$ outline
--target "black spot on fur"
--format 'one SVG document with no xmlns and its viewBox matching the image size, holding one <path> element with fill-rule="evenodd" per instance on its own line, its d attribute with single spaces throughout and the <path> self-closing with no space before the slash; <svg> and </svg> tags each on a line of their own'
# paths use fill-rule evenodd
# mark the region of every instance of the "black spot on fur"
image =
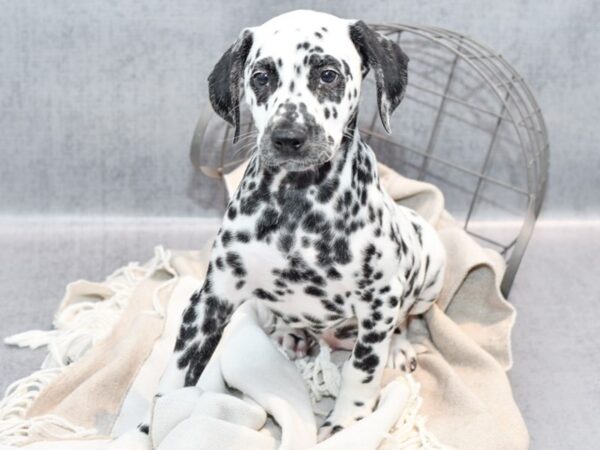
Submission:
<svg viewBox="0 0 600 450">
<path fill-rule="evenodd" d="M 347 264 L 352 261 L 352 256 L 350 252 L 347 239 L 343 237 L 339 237 L 335 239 L 333 244 L 334 256 L 335 261 L 341 264 Z"/>
<path fill-rule="evenodd" d="M 226 230 L 221 234 L 221 241 L 223 245 L 223 247 L 227 247 L 227 245 L 231 242 L 232 236 L 230 231 Z"/>
<path fill-rule="evenodd" d="M 237 241 L 244 243 L 248 243 L 250 240 L 250 234 L 247 232 L 241 231 L 236 233 L 236 237 Z"/>
<path fill-rule="evenodd" d="M 362 342 L 357 342 L 354 348 L 353 353 L 356 358 L 361 359 L 363 358 L 372 351 L 372 348 L 361 343 Z"/>
<path fill-rule="evenodd" d="M 381 342 L 385 339 L 387 334 L 384 332 L 377 332 L 373 331 L 364 335 L 363 338 L 364 342 L 367 343 L 372 344 Z"/>
<path fill-rule="evenodd" d="M 233 206 L 228 209 L 227 215 L 230 220 L 234 220 L 237 214 L 237 209 Z"/>
<path fill-rule="evenodd" d="M 258 240 L 263 240 L 269 235 L 276 231 L 279 227 L 279 214 L 275 209 L 271 208 L 267 208 L 261 215 L 257 222 L 256 229 L 256 236 Z"/>
<path fill-rule="evenodd" d="M 342 278 L 341 274 L 334 268 L 332 267 L 328 269 L 327 273 L 327 277 L 330 279 L 338 280 Z"/>
<path fill-rule="evenodd" d="M 241 258 L 239 254 L 235 252 L 227 252 L 226 255 L 225 260 L 227 264 L 232 270 L 233 275 L 238 278 L 245 277 L 247 273 Z"/>
<path fill-rule="evenodd" d="M 380 359 L 375 353 L 372 353 L 362 359 L 355 359 L 353 363 L 354 367 L 363 371 L 367 373 L 372 374 L 375 370 L 379 363 Z"/>
<path fill-rule="evenodd" d="M 272 302 L 277 302 L 280 300 L 272 294 L 261 288 L 258 288 L 254 290 L 254 295 L 258 298 L 262 300 L 266 300 Z"/>
<path fill-rule="evenodd" d="M 286 253 L 290 251 L 294 242 L 294 236 L 291 234 L 287 234 L 287 233 L 281 235 L 278 242 L 278 248 L 282 251 Z"/>
<path fill-rule="evenodd" d="M 326 296 L 326 292 L 323 290 L 315 286 L 309 286 L 305 287 L 304 291 L 306 294 L 318 297 L 322 297 Z"/>
</svg>

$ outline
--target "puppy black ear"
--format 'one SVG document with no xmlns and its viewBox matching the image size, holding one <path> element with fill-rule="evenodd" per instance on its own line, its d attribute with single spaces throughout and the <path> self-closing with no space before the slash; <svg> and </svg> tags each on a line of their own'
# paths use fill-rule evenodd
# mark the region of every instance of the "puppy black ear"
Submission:
<svg viewBox="0 0 600 450">
<path fill-rule="evenodd" d="M 240 98 L 240 92 L 242 88 L 243 72 L 246 60 L 253 43 L 253 37 L 252 32 L 248 30 L 244 30 L 238 40 L 228 49 L 217 63 L 208 78 L 209 86 L 209 97 L 214 110 L 220 116 L 235 128 L 233 143 L 237 142 L 239 136 L 240 114 L 239 108 Z"/>
<path fill-rule="evenodd" d="M 363 69 L 363 75 L 367 75 L 369 68 L 374 70 L 376 81 L 378 106 L 382 123 L 386 131 L 390 134 L 390 116 L 402 100 L 406 89 L 407 81 L 407 69 L 409 58 L 396 43 L 384 37 L 370 28 L 362 21 L 358 21 L 350 25 L 350 37 L 362 59 Z"/>
</svg>

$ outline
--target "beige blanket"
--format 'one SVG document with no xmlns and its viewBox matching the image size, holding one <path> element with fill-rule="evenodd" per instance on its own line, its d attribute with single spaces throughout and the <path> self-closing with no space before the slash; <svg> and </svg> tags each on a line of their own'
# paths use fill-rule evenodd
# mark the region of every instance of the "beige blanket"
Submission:
<svg viewBox="0 0 600 450">
<path fill-rule="evenodd" d="M 179 317 L 191 293 L 201 284 L 209 254 L 209 246 L 198 252 L 172 252 L 157 248 L 155 257 L 143 266 L 132 264 L 114 273 L 103 284 L 80 281 L 70 284 L 56 317 L 54 330 L 29 332 L 6 339 L 7 343 L 24 346 L 48 345 L 49 354 L 41 370 L 13 385 L 0 405 L 0 443 L 34 449 L 59 448 L 116 448 L 205 449 L 279 448 L 352 449 L 399 448 L 522 449 L 528 448 L 528 432 L 513 399 L 506 372 L 511 367 L 510 335 L 516 311 L 501 296 L 499 286 L 505 266 L 500 255 L 475 243 L 443 209 L 443 195 L 432 185 L 406 179 L 381 164 L 380 174 L 384 187 L 399 202 L 413 208 L 435 224 L 447 249 L 448 265 L 444 289 L 436 305 L 420 320 L 412 320 L 409 334 L 417 347 L 419 366 L 413 377 L 388 371 L 377 410 L 370 416 L 315 447 L 318 416 L 330 406 L 340 378 L 335 364 L 345 356 L 336 351 L 331 359 L 325 345 L 316 359 L 291 363 L 277 350 L 260 328 L 267 318 L 259 306 L 250 303 L 236 313 L 198 386 L 177 391 L 153 404 L 152 432 L 146 440 L 131 432 L 148 408 L 177 332 Z M 231 191 L 239 182 L 242 168 L 225 178 Z"/>
</svg>

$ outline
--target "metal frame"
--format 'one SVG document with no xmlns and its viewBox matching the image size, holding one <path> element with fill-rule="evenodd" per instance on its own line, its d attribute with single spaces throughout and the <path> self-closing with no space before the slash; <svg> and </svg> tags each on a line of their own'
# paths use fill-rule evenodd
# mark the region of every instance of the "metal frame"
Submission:
<svg viewBox="0 0 600 450">
<path fill-rule="evenodd" d="M 419 57 L 418 47 L 426 48 L 432 45 L 441 48 L 453 56 L 444 90 L 440 92 L 409 82 L 414 89 L 421 90 L 441 98 L 426 149 L 414 149 L 395 143 L 399 147 L 424 156 L 419 178 L 423 178 L 430 160 L 434 159 L 449 168 L 477 178 L 476 186 L 463 225 L 464 229 L 475 237 L 498 247 L 506 259 L 507 267 L 501 286 L 504 296 L 508 295 L 541 208 L 546 188 L 549 159 L 549 146 L 547 130 L 541 111 L 527 83 L 500 53 L 465 35 L 438 27 L 376 24 L 371 26 L 389 38 L 399 41 L 409 36 L 417 39 L 417 49 L 409 53 L 410 58 Z M 496 117 L 496 121 L 481 169 L 475 172 L 432 154 L 439 132 L 439 125 L 447 102 L 455 102 L 479 112 Z M 481 188 L 484 183 L 489 183 L 525 196 L 527 200 L 527 207 L 518 233 L 506 244 L 471 231 L 469 227 L 475 205 L 481 200 L 490 201 L 482 197 Z M 512 125 L 518 140 L 525 168 L 527 189 L 523 189 L 487 175 L 490 162 L 497 147 L 496 142 L 500 127 L 505 121 Z M 496 97 L 501 106 L 499 113 L 450 95 L 450 86 L 455 77 L 458 61 L 468 66 L 484 83 L 484 88 Z M 361 130 L 368 134 L 370 130 Z"/>
<path fill-rule="evenodd" d="M 427 73 L 412 66 L 409 70 L 409 86 L 411 91 L 421 92 L 440 99 L 438 105 L 427 104 L 419 95 L 406 94 L 405 103 L 411 102 L 431 108 L 434 117 L 424 148 L 414 148 L 377 130 L 377 111 L 367 122 L 367 126 L 361 126 L 361 133 L 376 150 L 373 138 L 422 158 L 420 166 L 414 166 L 419 179 L 429 178 L 434 183 L 436 178 L 429 171 L 430 164 L 434 163 L 474 179 L 475 185 L 470 198 L 463 223 L 464 230 L 484 243 L 495 246 L 505 258 L 507 266 L 501 285 L 502 292 L 507 297 L 530 238 L 543 201 L 547 181 L 549 150 L 547 130 L 540 110 L 526 82 L 500 54 L 483 44 L 462 34 L 440 28 L 394 24 L 372 24 L 374 29 L 401 44 L 411 59 L 430 69 Z M 446 117 L 460 120 L 466 127 L 467 132 L 475 128 L 490 134 L 489 144 L 482 149 L 483 161 L 478 171 L 436 153 L 442 131 L 441 125 Z M 505 243 L 490 236 L 474 231 L 472 226 L 474 210 L 481 201 L 520 216 L 518 231 Z M 503 137 L 505 143 L 519 148 L 525 179 L 524 187 L 489 175 L 490 168 L 497 161 L 499 130 L 506 131 L 506 126 L 511 129 L 511 137 Z M 225 169 L 235 165 L 242 160 L 226 162 L 226 154 L 230 148 L 231 128 L 224 128 L 219 168 L 209 168 L 201 164 L 200 155 L 209 122 L 214 115 L 209 107 L 199 121 L 193 140 L 191 154 L 193 164 L 209 176 L 220 177 Z M 452 87 L 468 75 L 470 82 L 477 81 L 476 90 L 492 99 L 499 111 L 452 93 Z M 526 201 L 526 209 L 522 210 L 513 205 L 501 204 L 482 193 L 487 184 L 515 193 Z M 488 129 L 449 112 L 451 105 L 458 105 L 480 115 L 495 119 L 493 128 Z M 430 80 L 432 72 L 446 76 L 440 90 L 419 82 Z M 449 56 L 449 69 L 442 63 L 442 55 Z M 513 163 L 505 158 L 499 161 L 505 164 Z M 246 123 L 247 131 L 252 130 L 252 123 Z"/>
</svg>

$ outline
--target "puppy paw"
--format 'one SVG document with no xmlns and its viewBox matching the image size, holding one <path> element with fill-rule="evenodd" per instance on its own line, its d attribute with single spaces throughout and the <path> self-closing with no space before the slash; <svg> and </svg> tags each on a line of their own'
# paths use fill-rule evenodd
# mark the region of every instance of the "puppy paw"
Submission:
<svg viewBox="0 0 600 450">
<path fill-rule="evenodd" d="M 349 405 L 343 408 L 344 414 L 337 413 L 335 409 L 330 414 L 320 427 L 318 435 L 318 443 L 330 437 L 334 434 L 348 427 L 354 423 L 362 419 L 372 413 L 372 408 L 361 402 L 356 401 L 352 406 Z"/>
<path fill-rule="evenodd" d="M 303 330 L 299 329 L 285 328 L 277 328 L 271 335 L 279 347 L 290 360 L 300 359 L 306 356 L 308 352 L 312 338 Z"/>
<path fill-rule="evenodd" d="M 393 334 L 387 363 L 387 367 L 392 369 L 401 370 L 408 373 L 414 372 L 417 367 L 416 353 L 412 345 L 408 340 L 405 333 L 400 334 Z"/>
<path fill-rule="evenodd" d="M 318 435 L 317 442 L 321 442 L 327 439 L 337 432 L 341 431 L 344 427 L 338 424 L 333 424 L 329 421 L 325 421 L 320 428 Z"/>
</svg>

